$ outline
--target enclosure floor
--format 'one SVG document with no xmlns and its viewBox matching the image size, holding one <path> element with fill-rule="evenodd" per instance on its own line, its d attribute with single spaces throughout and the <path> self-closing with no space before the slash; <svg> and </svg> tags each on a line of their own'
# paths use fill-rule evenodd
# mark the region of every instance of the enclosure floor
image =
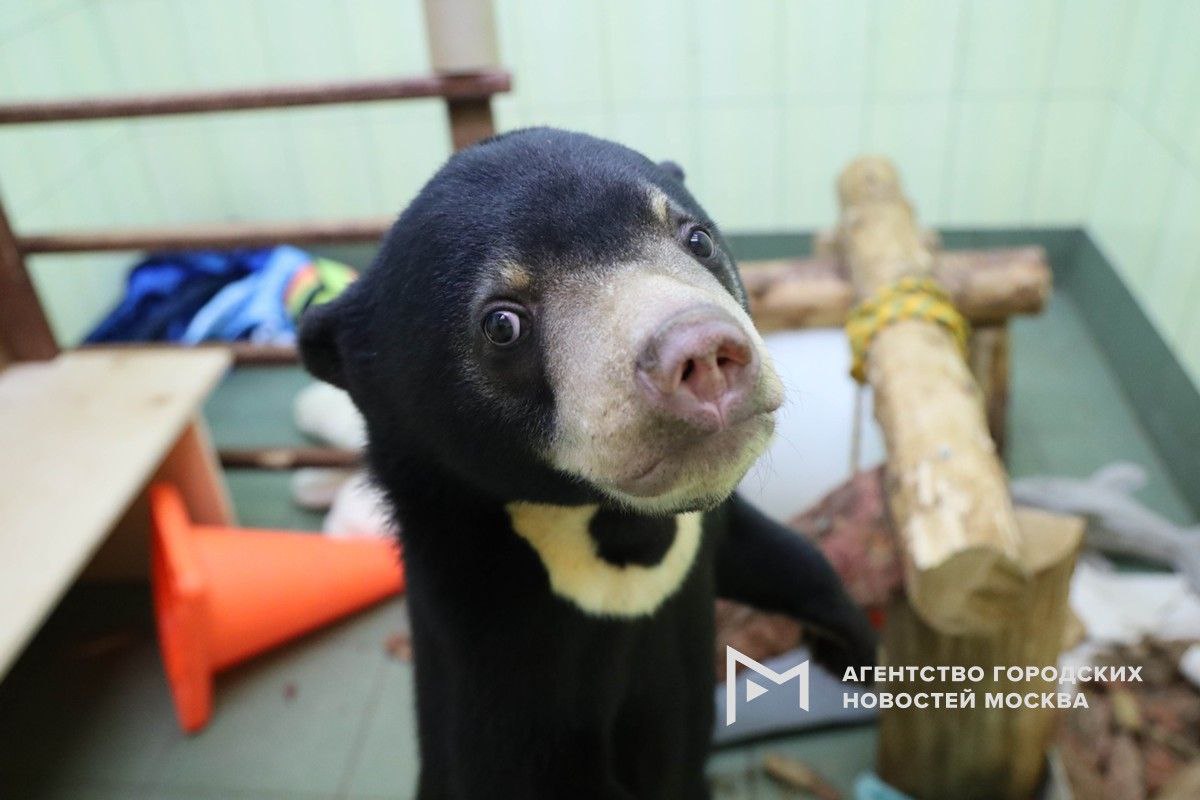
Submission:
<svg viewBox="0 0 1200 800">
<path fill-rule="evenodd" d="M 214 719 L 203 733 L 189 738 L 177 730 L 154 643 L 144 589 L 78 590 L 67 598 L 0 689 L 0 798 L 409 798 L 416 768 L 411 666 L 388 656 L 384 643 L 401 625 L 401 601 L 391 602 L 219 676 Z M 1014 329 L 1014 373 L 1008 461 L 1013 474 L 1058 473 L 1082 475 L 1118 457 L 1137 461 L 1149 468 L 1150 484 L 1142 494 L 1147 503 L 1180 523 L 1191 520 L 1069 298 L 1057 297 L 1042 317 L 1017 322 Z M 765 752 L 780 751 L 810 762 L 845 791 L 856 774 L 872 766 L 875 731 L 869 726 L 806 734 L 717 752 L 710 765 L 716 798 L 770 798 L 791 796 L 762 776 L 757 767 Z M 217 442 L 266 445 L 298 440 L 291 426 L 290 398 L 307 380 L 294 369 L 243 371 L 227 379 L 207 408 Z M 241 522 L 251 525 L 316 528 L 319 518 L 291 507 L 285 474 L 231 473 L 229 477 Z"/>
</svg>

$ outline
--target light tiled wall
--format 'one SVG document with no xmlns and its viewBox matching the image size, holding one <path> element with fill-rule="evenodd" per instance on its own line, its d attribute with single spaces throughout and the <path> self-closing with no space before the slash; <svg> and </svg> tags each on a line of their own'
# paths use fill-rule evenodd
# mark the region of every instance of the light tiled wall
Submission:
<svg viewBox="0 0 1200 800">
<path fill-rule="evenodd" d="M 1196 106 L 1195 31 L 1173 20 L 1195 17 L 1200 4 L 1170 0 L 496 0 L 502 56 L 515 75 L 516 90 L 495 103 L 501 129 L 548 123 L 604 135 L 684 166 L 696 193 L 729 231 L 815 229 L 835 220 L 834 177 L 846 160 L 863 151 L 885 152 L 897 160 L 924 222 L 952 226 L 1091 225 L 1159 319 L 1182 348 L 1185 325 L 1164 322 L 1199 307 L 1182 289 L 1196 263 L 1149 268 L 1195 237 L 1196 171 L 1184 180 L 1182 163 L 1200 164 L 1194 135 L 1190 160 L 1161 131 L 1184 133 Z M 440 104 L 429 102 L 0 130 L 0 186 L 22 228 L 381 213 L 398 210 L 449 151 Z M 424 71 L 427 60 L 418 0 L 42 0 L 0 4 L 0 97 L 155 90 Z M 35 273 L 60 334 L 75 339 L 118 292 L 122 257 L 38 258 Z M 1161 220 L 1168 205 L 1177 221 L 1170 235 Z"/>
<path fill-rule="evenodd" d="M 1087 220 L 1089 229 L 1194 378 L 1200 385 L 1200 2 L 1141 2 L 1133 8 L 1125 30 L 1126 42 L 1109 107 L 1109 132 L 1098 167 L 1099 180 Z"/>
<path fill-rule="evenodd" d="M 222 220 L 342 217 L 399 210 L 449 151 L 449 137 L 440 102 L 423 101 L 141 120 L 0 128 L 0 190 L 18 230 L 87 226 L 144 225 Z M 418 0 L 24 0 L 0 3 L 0 98 L 9 99 L 249 85 L 280 82 L 428 72 L 424 29 Z M 60 339 L 78 340 L 118 298 L 132 254 L 37 257 L 31 261 L 34 277 Z"/>
<path fill-rule="evenodd" d="M 834 176 L 849 158 L 863 151 L 886 152 L 897 160 L 925 221 L 946 225 L 1006 225 L 1079 223 L 1086 215 L 1103 138 L 1113 75 L 1112 53 L 1130 4 L 1123 0 L 663 0 L 651 4 L 630 0 L 582 4 L 501 3 L 503 51 L 516 70 L 519 91 L 500 101 L 501 119 L 508 126 L 547 122 L 584 129 L 622 140 L 656 157 L 672 157 L 684 165 L 699 195 L 728 229 L 818 228 L 835 220 Z"/>
</svg>

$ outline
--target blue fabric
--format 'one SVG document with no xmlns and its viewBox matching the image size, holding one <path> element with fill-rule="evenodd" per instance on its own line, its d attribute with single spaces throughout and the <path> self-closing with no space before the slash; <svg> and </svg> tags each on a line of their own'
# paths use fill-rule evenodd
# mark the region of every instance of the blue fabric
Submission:
<svg viewBox="0 0 1200 800">
<path fill-rule="evenodd" d="M 226 285 L 259 270 L 269 257 L 273 248 L 224 252 L 202 251 L 156 254 L 139 263 L 130 273 L 124 297 L 118 305 L 87 337 L 86 342 L 180 341 L 194 315 Z"/>
<path fill-rule="evenodd" d="M 274 249 L 259 270 L 223 288 L 195 314 L 180 340 L 191 345 L 208 340 L 221 340 L 226 341 L 248 339 L 256 341 L 282 343 L 295 341 L 295 330 L 284 304 L 284 294 L 288 284 L 297 271 L 312 261 L 312 256 L 296 247 L 281 246 Z"/>
<path fill-rule="evenodd" d="M 283 343 L 295 341 L 295 328 L 286 310 L 284 297 L 288 284 L 296 272 L 314 259 L 294 246 L 272 248 L 239 250 L 226 252 L 202 251 L 157 254 L 148 258 L 131 270 L 122 302 L 88 335 L 86 342 L 170 341 L 193 344 L 209 340 L 233 341 L 246 339 Z"/>
</svg>

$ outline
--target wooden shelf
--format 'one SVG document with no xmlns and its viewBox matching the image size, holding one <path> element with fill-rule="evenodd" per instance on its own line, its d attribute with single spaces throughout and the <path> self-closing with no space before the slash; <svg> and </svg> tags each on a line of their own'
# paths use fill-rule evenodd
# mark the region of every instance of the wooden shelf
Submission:
<svg viewBox="0 0 1200 800">
<path fill-rule="evenodd" d="M 230 365 L 230 352 L 217 348 L 177 349 L 93 349 L 63 353 L 51 361 L 16 363 L 0 373 L 0 622 L 0 677 L 150 479 L 164 467 L 168 454 L 186 448 L 194 458 L 207 447 L 194 423 L 204 399 Z M 194 461 L 179 479 L 194 481 L 201 477 Z M 210 487 L 212 505 L 228 505 L 222 491 Z"/>
</svg>

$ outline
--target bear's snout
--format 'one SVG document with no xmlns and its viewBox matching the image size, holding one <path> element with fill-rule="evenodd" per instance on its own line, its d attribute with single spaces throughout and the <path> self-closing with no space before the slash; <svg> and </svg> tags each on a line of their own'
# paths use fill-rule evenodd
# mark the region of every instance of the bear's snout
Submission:
<svg viewBox="0 0 1200 800">
<path fill-rule="evenodd" d="M 659 412 L 704 432 L 715 432 L 736 424 L 753 412 L 749 402 L 758 381 L 760 362 L 751 340 L 732 316 L 716 305 L 702 304 L 685 309 L 673 315 L 654 331 L 643 344 L 636 361 L 637 378 L 643 395 L 650 405 Z"/>
<path fill-rule="evenodd" d="M 543 303 L 542 319 L 550 380 L 555 400 L 555 428 L 548 455 L 552 467 L 579 477 L 631 507 L 654 514 L 706 507 L 728 496 L 769 441 L 783 393 L 764 343 L 735 293 L 671 239 L 646 245 L 639 257 L 557 285 Z"/>
</svg>

